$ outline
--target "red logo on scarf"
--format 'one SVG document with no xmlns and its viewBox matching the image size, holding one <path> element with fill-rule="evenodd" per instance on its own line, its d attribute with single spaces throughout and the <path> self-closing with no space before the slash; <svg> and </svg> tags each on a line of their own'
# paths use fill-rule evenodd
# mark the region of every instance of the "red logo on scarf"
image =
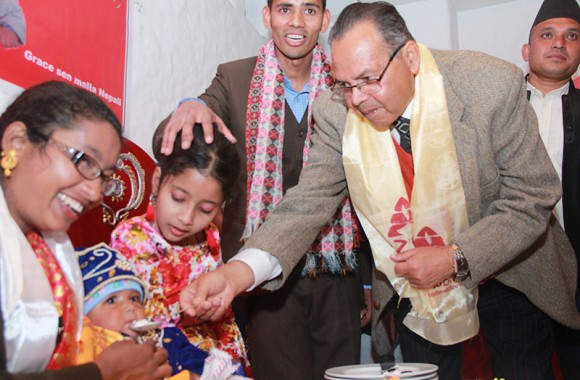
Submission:
<svg viewBox="0 0 580 380">
<path fill-rule="evenodd" d="M 401 197 L 396 204 L 394 209 L 395 211 L 391 217 L 391 226 L 388 232 L 388 237 L 391 238 L 395 246 L 395 251 L 398 253 L 404 251 L 409 242 L 400 231 L 412 225 L 413 220 L 410 202 L 405 198 Z M 443 238 L 435 231 L 429 227 L 423 227 L 412 240 L 414 247 L 437 246 L 444 246 L 445 244 Z"/>
</svg>

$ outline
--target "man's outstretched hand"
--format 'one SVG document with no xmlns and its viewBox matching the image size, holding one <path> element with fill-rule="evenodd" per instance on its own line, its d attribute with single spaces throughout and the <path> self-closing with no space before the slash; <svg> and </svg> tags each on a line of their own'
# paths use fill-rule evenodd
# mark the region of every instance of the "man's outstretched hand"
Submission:
<svg viewBox="0 0 580 380">
<path fill-rule="evenodd" d="M 244 263 L 240 261 L 232 261 L 214 271 L 204 274 L 195 280 L 180 292 L 180 303 L 182 311 L 188 315 L 202 321 L 217 321 L 221 320 L 228 309 L 234 297 L 251 287 L 254 282 L 254 275 L 252 269 Z"/>
</svg>

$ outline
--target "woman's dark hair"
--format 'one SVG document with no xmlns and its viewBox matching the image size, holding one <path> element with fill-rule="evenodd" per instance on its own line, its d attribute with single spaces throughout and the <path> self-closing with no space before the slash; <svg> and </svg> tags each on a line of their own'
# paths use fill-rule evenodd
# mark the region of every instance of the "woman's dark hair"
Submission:
<svg viewBox="0 0 580 380">
<path fill-rule="evenodd" d="M 153 141 L 153 149 L 155 157 L 161 170 L 161 183 L 168 176 L 174 176 L 183 172 L 187 169 L 197 169 L 202 175 L 214 177 L 220 184 L 226 203 L 233 198 L 233 187 L 240 170 L 240 159 L 234 144 L 227 140 L 218 130 L 215 124 L 213 132 L 214 140 L 210 145 L 205 142 L 201 124 L 195 124 L 193 131 L 194 138 L 190 148 L 186 150 L 181 149 L 181 131 L 177 134 L 171 155 L 167 156 L 161 153 L 161 137 L 169 118 L 166 118 L 157 129 Z"/>
<path fill-rule="evenodd" d="M 72 85 L 58 81 L 50 81 L 36 85 L 25 90 L 12 102 L 0 117 L 0 138 L 3 134 L 8 125 L 18 121 L 26 124 L 28 137 L 32 143 L 39 144 L 46 142 L 50 137 L 53 131 L 60 128 L 72 128 L 75 122 L 81 120 L 96 120 L 105 121 L 112 125 L 118 134 L 120 141 L 122 134 L 122 126 L 114 112 L 107 106 L 103 100 L 93 93 Z"/>
<path fill-rule="evenodd" d="M 387 45 L 394 49 L 410 40 L 415 40 L 409 31 L 404 20 L 393 5 L 387 2 L 381 1 L 370 3 L 354 3 L 347 6 L 339 15 L 330 33 L 328 39 L 330 46 L 334 40 L 339 39 L 347 32 L 355 26 L 364 21 L 371 22 L 375 25 L 383 37 Z"/>
</svg>

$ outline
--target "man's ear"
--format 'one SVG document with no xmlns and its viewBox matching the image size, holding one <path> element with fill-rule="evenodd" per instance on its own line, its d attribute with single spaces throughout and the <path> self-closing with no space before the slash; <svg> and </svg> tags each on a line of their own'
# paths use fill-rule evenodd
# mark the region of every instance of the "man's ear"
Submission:
<svg viewBox="0 0 580 380">
<path fill-rule="evenodd" d="M 527 43 L 523 45 L 521 49 L 522 58 L 523 58 L 525 62 L 529 62 L 529 59 L 530 45 Z"/>
<path fill-rule="evenodd" d="M 323 16 L 322 24 L 320 33 L 322 33 L 326 32 L 330 25 L 331 17 L 330 11 L 327 7 L 327 9 L 325 9 Z"/>
<path fill-rule="evenodd" d="M 157 197 L 159 190 L 162 172 L 160 167 L 158 166 L 157 166 L 154 171 L 152 175 L 152 189 L 151 194 L 155 197 Z"/>
<path fill-rule="evenodd" d="M 271 24 L 270 20 L 271 16 L 270 8 L 266 5 L 263 9 L 262 11 L 263 21 L 264 26 L 269 30 L 271 29 Z"/>
<path fill-rule="evenodd" d="M 23 122 L 17 121 L 12 123 L 7 126 L 2 137 L 1 146 L 1 151 L 17 150 L 16 151 L 19 156 L 25 148 L 29 142 L 26 125 Z"/>
<path fill-rule="evenodd" d="M 411 40 L 412 41 L 407 41 L 406 45 L 402 49 L 402 59 L 404 59 L 413 75 L 417 75 L 419 71 L 420 63 L 420 54 L 419 47 L 416 42 Z"/>
</svg>

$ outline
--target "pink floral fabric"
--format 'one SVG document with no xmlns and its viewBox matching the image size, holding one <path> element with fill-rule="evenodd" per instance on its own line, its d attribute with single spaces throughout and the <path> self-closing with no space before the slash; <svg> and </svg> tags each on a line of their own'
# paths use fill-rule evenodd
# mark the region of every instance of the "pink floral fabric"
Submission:
<svg viewBox="0 0 580 380">
<path fill-rule="evenodd" d="M 120 223 L 112 233 L 111 246 L 127 259 L 135 264 L 138 273 L 148 285 L 145 304 L 147 315 L 165 327 L 177 326 L 182 328 L 189 340 L 201 349 L 209 352 L 212 347 L 226 351 L 235 359 L 247 360 L 243 339 L 230 308 L 223 320 L 216 322 L 204 322 L 192 324 L 182 319 L 179 302 L 179 291 L 202 274 L 216 269 L 222 265 L 219 231 L 213 224 L 205 230 L 206 242 L 190 246 L 175 246 L 166 241 L 153 224 L 141 215 Z"/>
</svg>

